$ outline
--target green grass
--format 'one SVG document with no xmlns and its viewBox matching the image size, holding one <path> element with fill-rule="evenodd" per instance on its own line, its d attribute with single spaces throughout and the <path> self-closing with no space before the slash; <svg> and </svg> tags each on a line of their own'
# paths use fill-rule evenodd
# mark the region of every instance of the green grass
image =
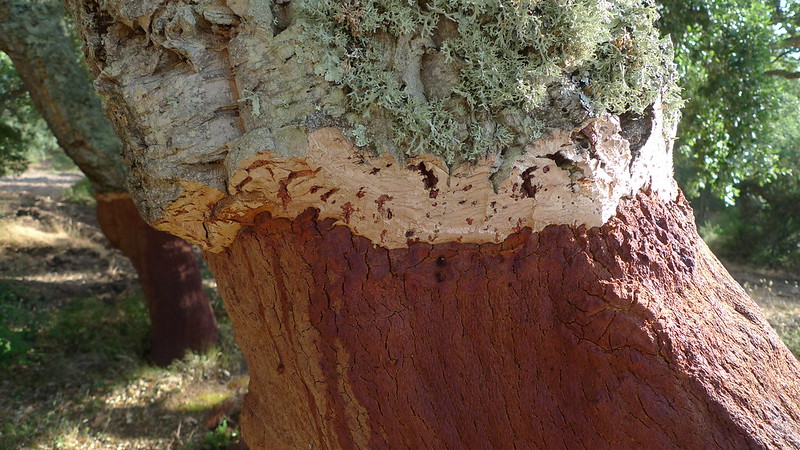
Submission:
<svg viewBox="0 0 800 450">
<path fill-rule="evenodd" d="M 40 363 L 51 358 L 54 352 L 61 355 L 94 354 L 110 357 L 123 354 L 134 358 L 144 351 L 143 347 L 149 328 L 147 314 L 143 298 L 135 295 L 113 300 L 103 300 L 93 297 L 75 299 L 64 305 L 53 305 L 41 298 L 27 297 L 24 290 L 8 280 L 0 280 L 0 367 L 6 367 Z"/>
<path fill-rule="evenodd" d="M 196 445 L 188 446 L 192 449 L 207 450 L 219 450 L 226 449 L 238 441 L 239 437 L 238 429 L 229 425 L 227 420 L 223 419 L 219 426 L 205 434 L 202 441 Z"/>
<path fill-rule="evenodd" d="M 61 200 L 71 203 L 94 207 L 97 204 L 92 192 L 91 184 L 87 178 L 83 178 L 72 186 L 64 190 L 61 196 Z"/>
<path fill-rule="evenodd" d="M 55 300 L 34 294 L 21 283 L 10 278 L 0 279 L 0 427 L 0 448 L 109 448 L 121 445 L 136 448 L 179 448 L 224 449 L 239 439 L 236 424 L 228 420 L 214 430 L 204 430 L 203 425 L 205 412 L 241 393 L 237 387 L 226 388 L 225 380 L 239 377 L 244 367 L 240 351 L 233 342 L 232 331 L 218 294 L 211 288 L 208 293 L 219 321 L 221 337 L 219 346 L 203 354 L 191 353 L 167 368 L 149 366 L 143 358 L 149 335 L 149 323 L 144 298 L 138 289 L 118 295 L 91 296 Z M 176 422 L 193 417 L 192 425 L 184 424 L 180 439 L 175 438 Z"/>
<path fill-rule="evenodd" d="M 36 329 L 35 327 L 40 315 L 35 308 L 26 307 L 24 298 L 5 280 L 0 280 L 0 370 L 12 364 L 24 364 L 28 362 L 27 356 L 35 339 Z"/>
<path fill-rule="evenodd" d="M 6 397 L 0 404 L 7 414 L 0 413 L 0 448 L 19 448 L 48 435 L 56 436 L 46 446 L 55 446 L 73 419 L 74 414 L 90 415 L 101 408 L 101 403 L 95 398 L 97 393 L 106 391 L 122 380 L 131 367 L 142 355 L 149 328 L 143 298 L 139 295 L 127 295 L 111 301 L 101 300 L 95 297 L 73 299 L 60 304 L 32 294 L 12 280 L 0 280 L 0 369 L 3 373 L 0 395 Z"/>
</svg>

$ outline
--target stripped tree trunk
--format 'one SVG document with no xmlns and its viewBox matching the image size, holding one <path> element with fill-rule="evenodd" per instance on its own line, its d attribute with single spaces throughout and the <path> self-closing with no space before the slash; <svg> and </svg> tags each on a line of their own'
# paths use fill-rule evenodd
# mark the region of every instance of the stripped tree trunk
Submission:
<svg viewBox="0 0 800 450">
<path fill-rule="evenodd" d="M 126 188 L 126 171 L 119 156 L 122 145 L 108 119 L 103 115 L 100 102 L 85 72 L 76 59 L 71 36 L 64 23 L 65 13 L 63 6 L 57 1 L 34 2 L 22 0 L 2 0 L 0 4 L 0 49 L 9 55 L 30 93 L 35 105 L 64 150 L 91 182 L 97 204 L 98 220 L 104 233 L 111 243 L 131 259 L 136 269 L 145 294 L 152 326 L 152 338 L 148 357 L 161 366 L 184 356 L 187 350 L 204 350 L 217 341 L 216 320 L 203 288 L 198 265 L 188 242 L 147 225 L 138 214 Z"/>
<path fill-rule="evenodd" d="M 150 223 L 202 245 L 218 282 L 252 378 L 243 413 L 243 434 L 251 448 L 796 448 L 800 443 L 800 367 L 753 303 L 708 250 L 696 233 L 690 209 L 671 178 L 671 147 L 659 100 L 640 114 L 570 114 L 568 89 L 552 89 L 547 133 L 530 140 L 518 153 L 486 154 L 470 163 L 390 150 L 402 121 L 387 126 L 388 104 L 354 119 L 346 93 L 358 98 L 357 79 L 344 89 L 332 72 L 319 71 L 307 58 L 317 41 L 309 39 L 311 2 L 232 1 L 156 4 L 133 0 L 107 5 L 85 0 L 68 2 L 85 39 L 87 58 L 119 132 L 124 136 L 136 201 Z M 374 33 L 393 53 L 388 57 L 406 96 L 435 97 L 454 62 L 438 57 L 458 15 L 439 19 L 432 40 L 416 53 L 413 37 Z M 366 2 L 342 2 L 334 21 L 355 37 L 368 32 Z M 499 2 L 541 20 L 573 3 L 544 0 L 538 3 Z M 351 120 L 372 120 L 373 151 L 352 145 L 365 135 Z M 599 15 L 617 2 L 596 4 Z M 621 51 L 628 41 L 618 36 L 613 45 Z M 354 65 L 361 49 L 348 47 Z M 491 17 L 472 15 L 471 19 L 491 23 Z"/>
<path fill-rule="evenodd" d="M 107 194 L 98 196 L 97 217 L 105 236 L 131 260 L 138 274 L 145 296 L 151 324 L 152 343 L 148 356 L 153 362 L 164 366 L 184 356 L 188 350 L 203 351 L 216 342 L 218 334 L 216 319 L 202 285 L 199 266 L 191 246 L 185 241 L 170 234 L 153 228 L 144 222 L 127 194 L 116 196 Z"/>
</svg>

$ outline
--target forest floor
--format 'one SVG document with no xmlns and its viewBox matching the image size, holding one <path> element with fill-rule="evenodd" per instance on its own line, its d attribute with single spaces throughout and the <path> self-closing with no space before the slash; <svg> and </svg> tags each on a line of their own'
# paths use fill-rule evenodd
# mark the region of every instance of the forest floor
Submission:
<svg viewBox="0 0 800 450">
<path fill-rule="evenodd" d="M 164 449 L 175 448 L 224 449 L 236 441 L 236 413 L 248 381 L 243 357 L 233 342 L 232 333 L 211 275 L 204 269 L 204 277 L 208 293 L 218 317 L 222 337 L 220 348 L 203 355 L 193 354 L 165 369 L 149 366 L 142 358 L 147 346 L 148 322 L 142 294 L 128 259 L 107 244 L 94 219 L 94 207 L 85 182 L 73 187 L 83 176 L 76 172 L 29 171 L 21 176 L 0 178 L 0 448 L 133 449 Z M 740 265 L 726 264 L 731 272 L 760 306 L 771 323 L 796 355 L 800 355 L 800 274 L 755 269 Z"/>
<path fill-rule="evenodd" d="M 191 354 L 167 368 L 154 367 L 144 361 L 149 327 L 144 300 L 132 265 L 120 252 L 110 247 L 97 226 L 93 202 L 85 181 L 72 188 L 83 176 L 77 172 L 28 171 L 21 176 L 0 178 L 0 449 L 35 448 L 96 449 L 169 449 L 174 448 L 227 449 L 237 441 L 236 415 L 248 382 L 244 361 L 233 341 L 230 325 L 210 273 L 204 268 L 204 283 L 220 323 L 221 345 L 207 354 Z"/>
</svg>

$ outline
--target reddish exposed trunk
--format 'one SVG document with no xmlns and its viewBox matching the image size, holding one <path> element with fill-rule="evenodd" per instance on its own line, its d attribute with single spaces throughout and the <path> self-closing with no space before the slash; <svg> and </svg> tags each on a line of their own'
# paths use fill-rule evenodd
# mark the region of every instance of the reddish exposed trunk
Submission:
<svg viewBox="0 0 800 450">
<path fill-rule="evenodd" d="M 800 448 L 800 365 L 780 342 L 757 308 L 708 251 L 696 234 L 690 209 L 682 199 L 670 205 L 643 194 L 620 205 L 618 214 L 601 228 L 550 226 L 535 234 L 525 229 L 499 244 L 415 243 L 389 251 L 328 220 L 318 220 L 312 209 L 293 221 L 262 215 L 253 227 L 245 227 L 228 251 L 206 255 L 216 276 L 253 377 L 244 410 L 243 431 L 250 448 Z"/>
<path fill-rule="evenodd" d="M 128 195 L 97 196 L 97 216 L 103 231 L 111 243 L 122 251 L 132 262 L 137 271 L 146 299 L 152 326 L 152 340 L 149 358 L 158 365 L 166 365 L 176 359 L 182 358 L 187 350 L 203 351 L 216 342 L 218 334 L 215 316 L 203 288 L 198 264 L 189 244 L 181 239 L 151 227 L 142 220 L 132 201 Z"/>
</svg>

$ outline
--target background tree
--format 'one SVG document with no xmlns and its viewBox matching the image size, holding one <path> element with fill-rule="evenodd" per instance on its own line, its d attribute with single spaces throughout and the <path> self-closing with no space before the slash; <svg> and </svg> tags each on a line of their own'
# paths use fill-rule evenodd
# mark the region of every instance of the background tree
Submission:
<svg viewBox="0 0 800 450">
<path fill-rule="evenodd" d="M 87 57 L 114 123 L 125 142 L 135 201 L 149 222 L 203 245 L 249 365 L 251 381 L 243 412 L 243 434 L 251 447 L 393 448 L 480 447 L 795 447 L 800 445 L 800 366 L 773 332 L 757 308 L 708 251 L 694 230 L 692 213 L 671 179 L 670 122 L 677 103 L 670 47 L 654 30 L 655 6 L 643 1 L 426 1 L 171 2 L 163 5 L 133 0 L 103 4 L 88 0 L 68 2 L 84 41 Z"/>
<path fill-rule="evenodd" d="M 671 36 L 676 45 L 676 61 L 686 102 L 678 129 L 676 164 L 678 179 L 692 197 L 697 197 L 705 189 L 732 204 L 738 193 L 738 185 L 744 178 L 759 179 L 765 182 L 775 178 L 778 171 L 778 156 L 770 138 L 774 133 L 772 127 L 777 118 L 780 87 L 779 80 L 766 74 L 774 65 L 774 49 L 779 41 L 774 29 L 772 10 L 767 2 L 737 1 L 714 2 L 702 0 L 678 1 L 662 1 L 663 8 L 660 28 Z"/>
<path fill-rule="evenodd" d="M 798 60 L 800 48 L 800 3 L 796 0 L 772 0 L 768 3 L 771 7 L 775 31 L 777 35 L 777 43 L 774 47 L 776 67 L 766 73 L 771 76 L 776 76 L 791 80 L 800 79 L 800 68 L 798 68 Z"/>
<path fill-rule="evenodd" d="M 185 241 L 150 227 L 139 216 L 127 192 L 126 173 L 119 156 L 122 145 L 107 118 L 103 115 L 100 102 L 73 48 L 73 39 L 66 26 L 63 6 L 57 1 L 2 0 L 0 4 L 0 49 L 10 56 L 34 103 L 63 149 L 90 180 L 97 202 L 98 220 L 107 239 L 130 258 L 136 269 L 146 297 L 152 325 L 152 339 L 149 357 L 155 362 L 163 365 L 183 356 L 188 349 L 202 350 L 217 341 L 216 319 L 203 289 L 198 265 L 191 248 Z M 22 87 L 11 84 L 9 92 L 18 92 Z M 19 145 L 26 141 L 14 136 Z"/>
<path fill-rule="evenodd" d="M 57 148 L 57 144 L 30 100 L 28 93 L 7 55 L 0 52 L 0 175 L 22 172 L 27 168 L 31 147 L 45 150 Z"/>
<path fill-rule="evenodd" d="M 676 173 L 679 182 L 689 194 L 699 223 L 704 225 L 715 249 L 727 257 L 791 269 L 799 259 L 798 240 L 800 222 L 791 205 L 798 194 L 796 186 L 799 139 L 796 131 L 800 118 L 795 74 L 798 70 L 799 41 L 797 37 L 799 3 L 795 1 L 665 1 L 660 26 L 672 36 L 676 46 L 676 58 L 687 103 L 678 130 Z"/>
<path fill-rule="evenodd" d="M 739 261 L 745 261 L 762 266 L 792 270 L 800 267 L 800 212 L 797 207 L 800 196 L 800 126 L 800 83 L 790 80 L 784 81 L 783 93 L 780 97 L 779 117 L 772 126 L 781 132 L 776 133 L 771 144 L 777 151 L 783 171 L 767 184 L 755 177 L 747 177 L 737 186 L 740 192 L 735 205 L 725 207 L 719 206 L 708 209 L 712 214 L 706 214 L 705 228 L 713 246 L 727 258 Z"/>
</svg>

